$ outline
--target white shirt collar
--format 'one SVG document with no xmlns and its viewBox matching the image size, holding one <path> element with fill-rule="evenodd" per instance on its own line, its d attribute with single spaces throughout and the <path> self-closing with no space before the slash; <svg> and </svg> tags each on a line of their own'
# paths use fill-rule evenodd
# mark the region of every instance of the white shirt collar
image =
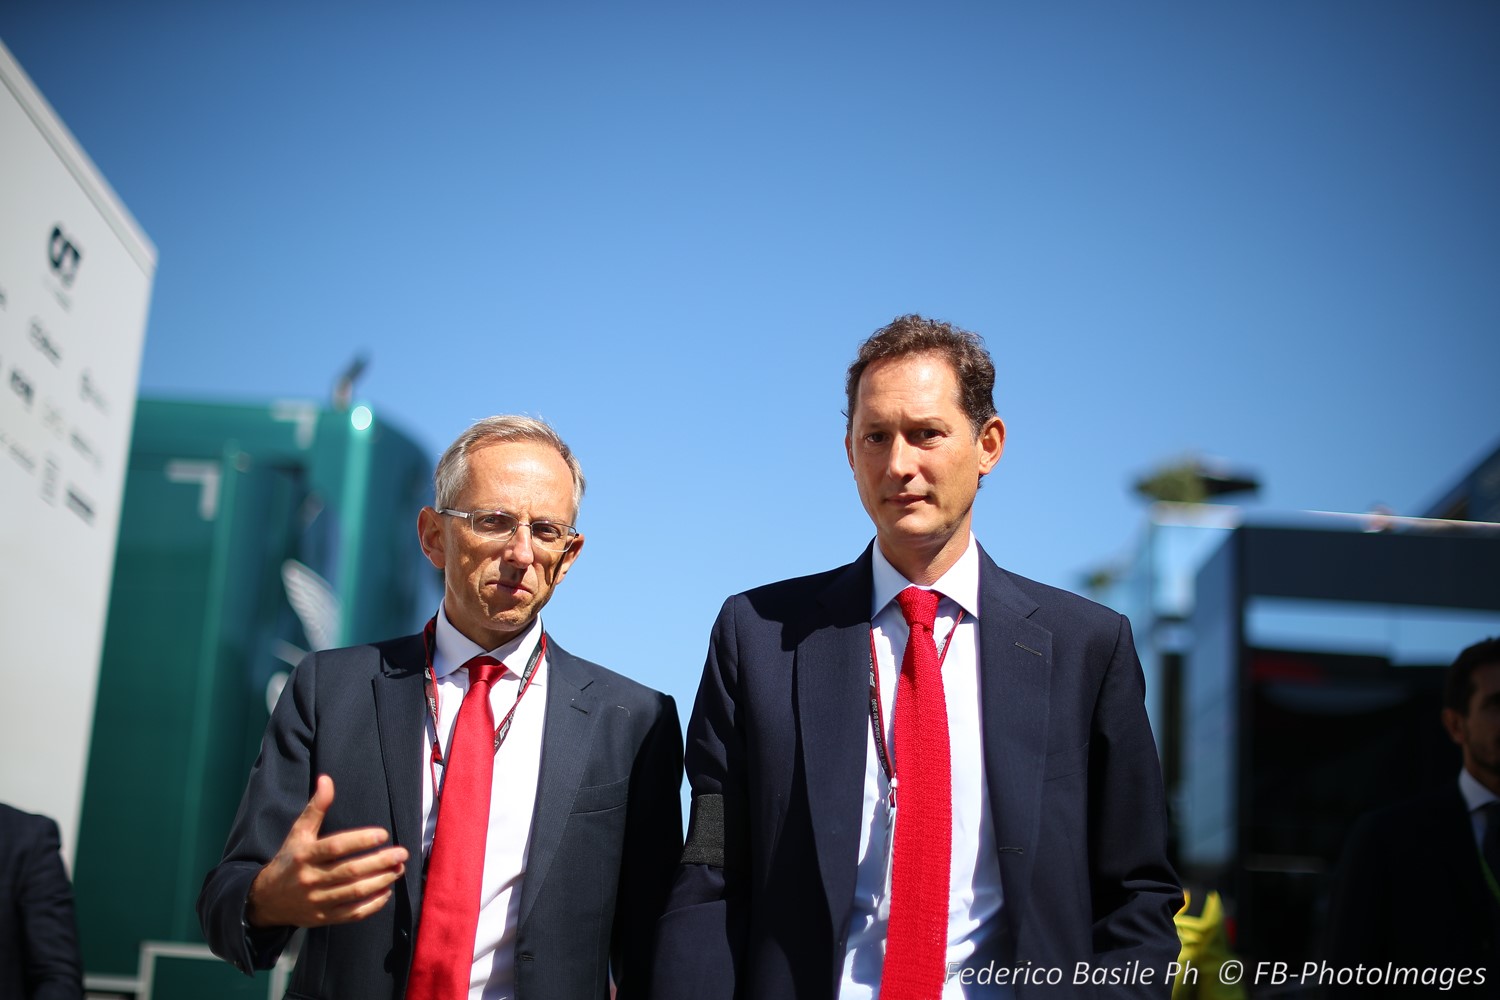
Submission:
<svg viewBox="0 0 1500 1000">
<path fill-rule="evenodd" d="M 1482 808 L 1491 803 L 1497 801 L 1497 796 L 1482 784 L 1465 768 L 1461 768 L 1458 781 L 1460 790 L 1470 813 Z"/>
<path fill-rule="evenodd" d="M 447 618 L 445 609 L 440 605 L 437 615 L 433 670 L 435 678 L 443 678 L 476 656 L 487 653 L 504 663 L 508 672 L 518 676 L 540 639 L 542 632 L 540 616 L 535 617 L 521 633 L 492 650 L 486 650 L 461 633 Z M 533 683 L 541 679 L 539 674 L 533 678 Z"/>
<path fill-rule="evenodd" d="M 955 564 L 932 585 L 922 589 L 932 589 L 957 603 L 971 619 L 977 620 L 979 616 L 979 568 L 977 544 L 971 531 L 966 549 Z M 872 571 L 873 579 L 871 616 L 872 620 L 904 589 L 914 585 L 895 569 L 884 555 L 877 540 L 873 547 Z"/>
</svg>

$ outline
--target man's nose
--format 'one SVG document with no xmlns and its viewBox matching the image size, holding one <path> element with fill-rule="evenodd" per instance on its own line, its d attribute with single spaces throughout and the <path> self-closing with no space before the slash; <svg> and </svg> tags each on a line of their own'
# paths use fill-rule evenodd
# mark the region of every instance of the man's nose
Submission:
<svg viewBox="0 0 1500 1000">
<path fill-rule="evenodd" d="M 503 553 L 507 561 L 517 565 L 528 566 L 535 561 L 535 551 L 529 524 L 520 524 L 511 538 L 507 542 Z"/>
<path fill-rule="evenodd" d="M 892 439 L 887 461 L 888 473 L 891 478 L 905 481 L 916 474 L 916 449 L 902 437 L 897 436 Z"/>
</svg>

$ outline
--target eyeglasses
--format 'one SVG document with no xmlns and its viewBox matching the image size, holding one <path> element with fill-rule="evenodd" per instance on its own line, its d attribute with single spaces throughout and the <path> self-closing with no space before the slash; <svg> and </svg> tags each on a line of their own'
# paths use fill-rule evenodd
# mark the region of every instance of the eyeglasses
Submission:
<svg viewBox="0 0 1500 1000">
<path fill-rule="evenodd" d="M 533 544 L 546 549 L 557 551 L 565 550 L 572 538 L 580 533 L 570 524 L 547 520 L 523 522 L 510 513 L 497 510 L 485 510 L 463 511 L 434 507 L 436 513 L 467 519 L 470 529 L 477 535 L 483 538 L 498 541 L 509 541 L 522 526 L 529 528 Z"/>
</svg>

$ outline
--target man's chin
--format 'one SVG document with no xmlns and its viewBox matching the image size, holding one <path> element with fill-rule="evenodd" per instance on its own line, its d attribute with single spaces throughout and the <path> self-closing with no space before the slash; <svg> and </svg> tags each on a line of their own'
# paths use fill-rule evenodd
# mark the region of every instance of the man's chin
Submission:
<svg viewBox="0 0 1500 1000">
<path fill-rule="evenodd" d="M 911 512 L 888 524 L 883 536 L 891 543 L 915 551 L 940 548 L 951 534 L 942 530 L 942 526 L 935 523 L 934 519 L 922 516 L 916 512 Z"/>
<path fill-rule="evenodd" d="M 514 632 L 524 628 L 534 615 L 536 609 L 532 606 L 529 594 L 513 599 L 500 599 L 491 601 L 488 608 L 489 628 Z"/>
</svg>

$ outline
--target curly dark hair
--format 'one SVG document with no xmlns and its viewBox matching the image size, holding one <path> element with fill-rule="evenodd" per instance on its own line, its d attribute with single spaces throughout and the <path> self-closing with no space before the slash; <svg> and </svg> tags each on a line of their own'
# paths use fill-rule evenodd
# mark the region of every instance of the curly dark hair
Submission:
<svg viewBox="0 0 1500 1000">
<path fill-rule="evenodd" d="M 980 336 L 947 323 L 926 318 L 917 314 L 908 314 L 897 318 L 876 332 L 861 345 L 855 359 L 848 368 L 846 380 L 846 430 L 852 429 L 852 415 L 856 407 L 860 380 L 868 366 L 877 361 L 925 353 L 938 353 L 948 362 L 955 374 L 959 389 L 959 403 L 969 420 L 976 436 L 987 421 L 996 416 L 993 395 L 995 372 L 993 363 Z"/>
</svg>

